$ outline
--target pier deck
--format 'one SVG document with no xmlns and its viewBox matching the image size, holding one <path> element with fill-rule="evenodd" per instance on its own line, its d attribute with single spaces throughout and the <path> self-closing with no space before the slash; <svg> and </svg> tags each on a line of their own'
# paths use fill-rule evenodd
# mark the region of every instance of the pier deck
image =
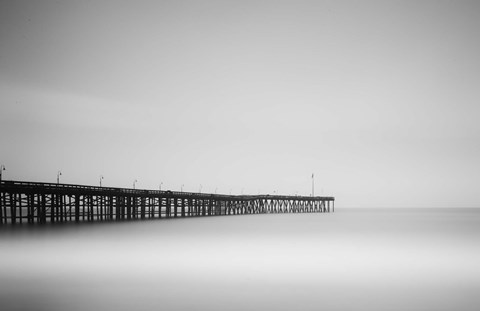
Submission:
<svg viewBox="0 0 480 311">
<path fill-rule="evenodd" d="M 231 195 L 200 193 L 101 187 L 79 185 L 13 181 L 0 181 L 0 225 L 5 224 L 39 223 L 40 224 L 62 222 L 104 221 L 161 218 L 254 214 L 277 213 L 321 213 L 334 211 L 334 197 L 267 195 Z"/>
</svg>

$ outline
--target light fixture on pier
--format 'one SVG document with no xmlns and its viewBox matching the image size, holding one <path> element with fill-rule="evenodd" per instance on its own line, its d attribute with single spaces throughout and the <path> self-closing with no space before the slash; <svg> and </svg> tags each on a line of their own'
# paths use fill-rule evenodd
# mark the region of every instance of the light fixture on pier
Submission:
<svg viewBox="0 0 480 311">
<path fill-rule="evenodd" d="M 133 183 L 133 189 L 135 189 L 135 186 L 137 182 L 137 179 L 135 179 Z"/>
<path fill-rule="evenodd" d="M 102 186 L 102 180 L 104 179 L 103 175 L 100 175 L 99 182 L 101 188 Z"/>
<path fill-rule="evenodd" d="M 163 183 L 162 181 L 159 186 L 159 187 L 160 192 L 163 184 Z"/>
<path fill-rule="evenodd" d="M 60 178 L 60 177 L 62 174 L 63 173 L 59 170 L 57 173 L 57 184 L 59 184 Z"/>
<path fill-rule="evenodd" d="M 0 167 L 0 182 L 2 179 L 2 172 L 6 170 L 5 166 L 2 164 Z"/>
<path fill-rule="evenodd" d="M 183 185 L 182 183 L 181 188 L 181 192 L 183 192 L 184 183 Z"/>
</svg>

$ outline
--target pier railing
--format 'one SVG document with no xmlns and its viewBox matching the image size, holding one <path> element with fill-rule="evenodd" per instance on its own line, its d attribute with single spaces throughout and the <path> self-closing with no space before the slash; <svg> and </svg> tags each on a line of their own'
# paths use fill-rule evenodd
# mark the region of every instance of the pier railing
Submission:
<svg viewBox="0 0 480 311">
<path fill-rule="evenodd" d="M 184 192 L 120 188 L 100 187 L 80 185 L 13 181 L 0 181 L 0 224 L 35 223 L 43 224 L 47 223 L 64 222 L 128 220 L 136 219 L 231 215 L 277 213 L 321 213 L 334 211 L 334 197 L 269 195 L 232 195 Z"/>
</svg>

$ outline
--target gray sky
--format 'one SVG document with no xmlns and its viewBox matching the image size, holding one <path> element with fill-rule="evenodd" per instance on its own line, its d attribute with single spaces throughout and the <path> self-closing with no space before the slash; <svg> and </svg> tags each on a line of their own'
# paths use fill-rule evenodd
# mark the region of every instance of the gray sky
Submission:
<svg viewBox="0 0 480 311">
<path fill-rule="evenodd" d="M 315 173 L 315 194 L 334 195 L 339 206 L 480 206 L 480 102 L 480 1 L 351 1 L 129 1 L 0 1 L 0 163 L 6 166 L 5 179 L 55 182 L 57 171 L 62 170 L 61 182 L 97 185 L 101 173 L 106 186 L 131 187 L 134 179 L 138 179 L 137 188 L 157 189 L 162 181 L 164 189 L 196 191 L 227 193 L 280 193 L 309 195 L 311 191 L 311 173 Z"/>
</svg>

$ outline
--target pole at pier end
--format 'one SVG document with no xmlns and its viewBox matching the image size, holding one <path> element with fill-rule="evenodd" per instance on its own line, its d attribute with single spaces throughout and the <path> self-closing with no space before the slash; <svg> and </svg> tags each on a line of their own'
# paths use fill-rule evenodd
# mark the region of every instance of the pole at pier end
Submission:
<svg viewBox="0 0 480 311">
<path fill-rule="evenodd" d="M 314 195 L 314 175 L 312 172 L 312 198 Z"/>
</svg>

